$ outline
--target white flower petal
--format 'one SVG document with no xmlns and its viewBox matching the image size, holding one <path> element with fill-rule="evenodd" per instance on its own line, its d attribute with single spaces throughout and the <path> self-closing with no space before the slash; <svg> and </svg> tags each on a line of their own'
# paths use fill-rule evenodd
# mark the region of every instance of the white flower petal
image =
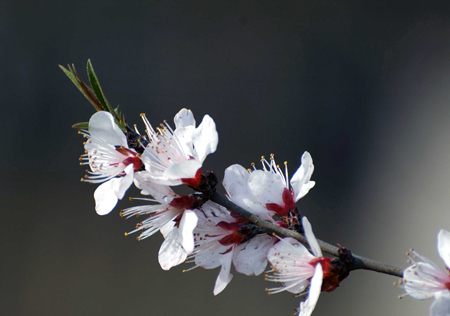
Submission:
<svg viewBox="0 0 450 316">
<path fill-rule="evenodd" d="M 218 142 L 218 134 L 216 130 L 216 126 L 214 121 L 209 115 L 205 115 L 201 123 L 195 130 L 192 134 L 192 142 L 194 146 L 194 157 L 201 162 L 203 162 L 207 155 L 215 152 L 217 148 Z"/>
<path fill-rule="evenodd" d="M 185 108 L 183 108 L 175 115 L 174 120 L 175 125 L 176 129 L 183 127 L 190 126 L 194 126 L 194 128 L 196 124 L 194 116 L 191 110 L 189 110 Z"/>
<path fill-rule="evenodd" d="M 230 166 L 225 170 L 224 174 L 223 185 L 227 192 L 230 197 L 233 197 L 239 195 L 245 195 L 248 190 L 247 182 L 250 175 L 248 171 L 242 166 L 238 164 L 235 164 Z"/>
<path fill-rule="evenodd" d="M 271 278 L 271 281 L 281 282 L 283 286 L 271 291 L 277 293 L 285 290 L 292 293 L 301 293 L 309 284 L 309 279 L 314 275 L 315 269 L 310 263 L 315 257 L 309 252 L 305 246 L 295 239 L 287 237 L 289 238 L 283 238 L 270 249 L 267 255 L 268 260 L 277 271 Z"/>
<path fill-rule="evenodd" d="M 131 164 L 124 169 L 124 171 L 126 175 L 124 177 L 118 178 L 121 180 L 118 185 L 115 192 L 117 196 L 118 199 L 122 199 L 125 193 L 131 185 L 133 183 L 134 175 L 134 166 L 135 165 Z"/>
<path fill-rule="evenodd" d="M 219 267 L 221 264 L 220 258 L 223 256 L 220 253 L 227 250 L 223 247 L 216 247 L 212 246 L 195 255 L 195 265 L 203 267 L 205 269 L 213 269 Z"/>
<path fill-rule="evenodd" d="M 258 215 L 262 217 L 269 216 L 270 213 L 261 202 L 254 198 L 252 194 L 249 189 L 248 182 L 250 175 L 248 171 L 240 165 L 236 164 L 229 167 L 225 170 L 223 184 L 231 201 L 243 208 L 248 210 L 254 214 Z"/>
<path fill-rule="evenodd" d="M 176 141 L 180 148 L 183 153 L 183 156 L 186 160 L 190 157 L 194 157 L 195 155 L 193 149 L 192 137 L 194 130 L 195 132 L 195 127 L 193 126 L 189 126 L 185 127 L 181 127 L 176 129 L 173 133 L 173 140 L 171 141 Z"/>
<path fill-rule="evenodd" d="M 185 210 L 181 219 L 178 231 L 178 241 L 183 247 L 187 254 L 191 254 L 194 249 L 194 240 L 193 231 L 197 225 L 198 219 L 197 215 L 191 210 Z"/>
<path fill-rule="evenodd" d="M 312 278 L 310 283 L 310 287 L 307 300 L 300 303 L 300 309 L 299 316 L 310 316 L 312 313 L 316 305 L 321 292 L 321 290 L 323 279 L 323 270 L 320 263 L 316 265 L 315 270 L 314 276 Z"/>
<path fill-rule="evenodd" d="M 176 229 L 175 224 L 176 223 L 172 220 L 169 221 L 160 227 L 160 232 L 163 236 L 166 239 L 172 231 L 172 230 Z M 176 216 L 175 217 L 176 219 Z"/>
<path fill-rule="evenodd" d="M 96 204 L 95 208 L 97 213 L 100 215 L 104 215 L 109 214 L 118 202 L 118 198 L 116 192 L 117 188 L 120 186 L 121 178 L 115 178 L 103 183 L 96 189 L 94 193 L 94 197 Z"/>
<path fill-rule="evenodd" d="M 290 237 L 287 237 L 282 239 L 271 248 L 268 253 L 267 256 L 270 262 L 274 262 L 280 257 L 276 254 L 295 254 L 295 256 L 301 258 L 305 259 L 302 261 L 308 262 L 316 258 L 312 255 L 305 246 L 295 239 Z"/>
<path fill-rule="evenodd" d="M 269 250 L 277 240 L 276 238 L 266 235 L 258 235 L 253 238 L 248 242 L 238 245 L 234 250 L 233 263 L 237 272 L 244 274 L 248 276 L 256 276 L 260 274 L 265 270 L 267 263 L 267 254 Z"/>
<path fill-rule="evenodd" d="M 178 241 L 178 229 L 174 228 L 167 236 L 160 248 L 158 255 L 158 260 L 162 269 L 164 270 L 168 270 L 172 267 L 178 265 L 182 263 L 186 260 L 187 256 L 186 252 Z"/>
<path fill-rule="evenodd" d="M 450 234 L 447 230 L 441 229 L 438 234 L 438 252 L 448 268 L 450 268 Z"/>
<path fill-rule="evenodd" d="M 202 163 L 196 160 L 186 160 L 188 161 L 183 161 L 172 165 L 164 171 L 164 178 L 170 180 L 191 179 L 195 177 L 197 171 L 202 167 Z M 180 183 L 181 185 L 181 180 Z"/>
<path fill-rule="evenodd" d="M 216 281 L 213 293 L 214 295 L 218 295 L 220 293 L 224 290 L 231 280 L 233 276 L 234 275 L 230 274 L 231 264 L 233 253 L 233 251 L 232 251 L 220 256 L 221 268 L 221 270 L 216 280 Z"/>
<path fill-rule="evenodd" d="M 430 307 L 430 316 L 450 316 L 450 295 L 448 294 L 439 293 L 436 297 L 436 299 L 432 304 Z"/>
<path fill-rule="evenodd" d="M 91 137 L 95 137 L 101 139 L 106 143 L 112 145 L 118 146 L 122 146 L 128 148 L 126 137 L 123 132 L 120 128 L 115 122 L 113 116 L 109 112 L 101 111 L 94 114 L 91 118 L 89 122 L 89 133 Z"/>
<path fill-rule="evenodd" d="M 200 211 L 197 211 L 197 215 L 204 219 L 208 219 L 211 225 L 215 225 L 222 221 L 231 222 L 235 221 L 230 214 L 230 212 L 224 207 L 213 202 L 209 201 L 206 202 L 206 203 L 201 206 Z"/>
<path fill-rule="evenodd" d="M 278 175 L 274 173 L 261 170 L 254 170 L 249 176 L 248 185 L 250 191 L 256 200 L 265 205 L 267 203 L 275 203 L 280 205 L 284 205 L 282 194 L 285 188 L 284 184 Z"/>
<path fill-rule="evenodd" d="M 314 170 L 314 167 L 311 155 L 306 151 L 302 156 L 301 161 L 301 165 L 292 177 L 290 183 L 294 191 L 295 195 L 295 201 L 297 201 L 308 193 L 311 188 L 314 187 L 315 183 L 314 181 L 310 181 L 310 179 Z"/>
<path fill-rule="evenodd" d="M 306 217 L 304 216 L 302 219 L 302 225 L 304 229 L 305 236 L 310 246 L 313 253 L 316 257 L 323 257 L 322 252 L 320 247 L 316 239 L 312 230 L 312 227 L 310 223 Z"/>
<path fill-rule="evenodd" d="M 157 184 L 153 182 L 150 174 L 146 171 L 142 171 L 135 173 L 135 178 L 134 182 L 137 188 L 142 189 L 141 194 L 146 195 L 151 195 L 156 200 L 162 202 L 169 202 L 177 196 L 173 190 L 168 186 L 166 185 Z"/>
<path fill-rule="evenodd" d="M 404 280 L 403 286 L 406 292 L 412 297 L 416 299 L 428 299 L 432 297 L 437 293 L 447 290 L 445 283 L 449 281 L 449 277 L 446 273 L 435 266 L 434 264 L 426 262 L 419 262 L 405 269 L 403 274 Z"/>
</svg>

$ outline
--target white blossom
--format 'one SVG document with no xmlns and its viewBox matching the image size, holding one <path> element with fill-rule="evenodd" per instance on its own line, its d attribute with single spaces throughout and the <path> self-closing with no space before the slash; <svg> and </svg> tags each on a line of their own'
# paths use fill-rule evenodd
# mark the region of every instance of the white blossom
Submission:
<svg viewBox="0 0 450 316">
<path fill-rule="evenodd" d="M 302 223 L 306 238 L 312 250 L 312 255 L 306 247 L 296 240 L 290 237 L 282 239 L 269 250 L 267 257 L 271 264 L 273 269 L 271 274 L 266 275 L 266 281 L 282 282 L 282 286 L 275 288 L 267 289 L 269 294 L 274 294 L 285 290 L 300 295 L 304 294 L 305 289 L 309 286 L 309 292 L 307 300 L 301 303 L 299 309 L 300 316 L 306 316 L 311 314 L 315 307 L 321 291 L 324 273 L 323 265 L 329 264 L 329 258 L 324 258 L 318 243 L 312 231 L 312 227 L 306 217 L 302 217 Z"/>
<path fill-rule="evenodd" d="M 133 182 L 134 172 L 139 170 L 143 165 L 138 155 L 135 150 L 128 147 L 126 136 L 115 122 L 113 116 L 107 112 L 101 111 L 94 114 L 89 121 L 89 127 L 88 131 L 81 131 L 88 139 L 85 145 L 86 153 L 79 159 L 84 161 L 80 164 L 89 164 L 90 170 L 83 180 L 93 183 L 102 183 L 95 191 L 94 196 L 96 203 L 95 209 L 99 215 L 105 215 L 111 212 L 118 200 L 123 198 L 124 194 Z"/>
<path fill-rule="evenodd" d="M 261 158 L 262 170 L 257 168 L 253 165 L 253 170 L 247 177 L 242 179 L 241 182 L 246 182 L 247 191 L 251 197 L 252 201 L 256 202 L 262 205 L 269 211 L 281 217 L 287 216 L 288 211 L 293 211 L 296 207 L 295 203 L 309 192 L 310 189 L 314 187 L 315 182 L 310 180 L 314 167 L 311 156 L 308 152 L 305 152 L 302 157 L 300 166 L 289 181 L 289 176 L 286 162 L 284 173 L 276 163 L 272 153 L 269 163 L 264 157 Z"/>
<path fill-rule="evenodd" d="M 202 164 L 207 155 L 215 152 L 218 142 L 218 135 L 214 121 L 209 115 L 205 115 L 200 125 L 197 128 L 192 111 L 185 109 L 181 109 L 176 115 L 174 119 L 176 129 L 174 130 L 166 123 L 160 127 L 154 129 L 144 114 L 141 115 L 145 124 L 149 142 L 144 151 L 142 159 L 148 172 L 153 182 L 164 185 L 179 185 L 184 183 L 194 187 L 198 186 L 200 178 Z"/>
<path fill-rule="evenodd" d="M 199 216 L 199 222 L 194 232 L 195 236 L 195 249 L 191 256 L 191 262 L 195 263 L 194 268 L 199 266 L 207 269 L 211 269 L 221 267 L 213 292 L 216 295 L 223 291 L 234 276 L 229 272 L 233 263 L 237 272 L 250 276 L 255 276 L 261 274 L 264 270 L 267 264 L 266 254 L 275 241 L 274 238 L 265 234 L 259 234 L 255 236 L 250 236 L 250 239 L 246 240 L 248 236 L 245 233 L 247 223 L 241 219 L 234 217 L 224 208 L 211 202 L 207 202 L 202 206 L 201 210 L 197 212 Z"/>
<path fill-rule="evenodd" d="M 447 230 L 441 229 L 438 234 L 437 248 L 440 256 L 443 260 L 447 268 L 447 272 L 441 269 L 430 260 L 414 251 L 408 253 L 411 261 L 413 264 L 405 269 L 401 283 L 407 294 L 416 299 L 425 299 L 434 298 L 435 300 L 430 307 L 430 316 L 446 316 L 450 315 L 450 277 L 449 273 L 450 265 L 450 234 Z"/>
<path fill-rule="evenodd" d="M 151 236 L 160 230 L 165 239 L 160 248 L 158 259 L 162 269 L 167 270 L 184 262 L 189 254 L 194 250 L 194 242 L 193 231 L 197 224 L 197 215 L 190 209 L 194 199 L 189 196 L 178 196 L 170 187 L 156 184 L 148 180 L 146 170 L 136 174 L 135 183 L 138 188 L 142 189 L 141 194 L 152 195 L 154 199 L 142 199 L 152 202 L 157 203 L 152 205 L 142 205 L 129 208 L 122 211 L 121 215 L 127 218 L 134 216 L 148 216 L 145 220 L 138 224 L 135 230 L 131 231 L 130 233 L 141 231 L 138 241 Z"/>
</svg>

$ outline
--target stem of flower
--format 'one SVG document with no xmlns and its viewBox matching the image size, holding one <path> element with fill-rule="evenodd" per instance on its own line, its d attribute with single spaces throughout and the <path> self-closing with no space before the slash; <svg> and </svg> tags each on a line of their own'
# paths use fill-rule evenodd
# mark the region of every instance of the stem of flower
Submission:
<svg viewBox="0 0 450 316">
<path fill-rule="evenodd" d="M 215 192 L 210 195 L 210 200 L 224 207 L 242 217 L 266 231 L 267 233 L 274 234 L 280 237 L 291 237 L 297 240 L 303 244 L 308 245 L 306 238 L 302 235 L 294 231 L 280 227 L 262 219 L 237 205 L 232 202 L 218 192 Z M 377 272 L 402 278 L 403 270 L 397 267 L 380 262 L 357 255 L 353 254 L 353 262 L 350 268 L 350 271 L 354 270 L 363 269 Z M 323 241 L 317 240 L 323 252 L 333 256 L 339 257 L 339 248 Z"/>
</svg>

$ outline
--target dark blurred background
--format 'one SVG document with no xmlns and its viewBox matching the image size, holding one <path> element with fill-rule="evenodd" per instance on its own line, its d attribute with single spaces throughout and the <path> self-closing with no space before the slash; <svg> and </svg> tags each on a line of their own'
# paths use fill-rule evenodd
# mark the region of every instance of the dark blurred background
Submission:
<svg viewBox="0 0 450 316">
<path fill-rule="evenodd" d="M 262 156 L 274 153 L 280 164 L 287 159 L 292 174 L 298 166 L 302 153 L 307 149 L 314 158 L 316 187 L 297 204 L 311 221 L 318 238 L 350 248 L 353 252 L 405 268 L 407 251 L 411 246 L 443 266 L 436 252 L 436 235 L 439 228 L 450 229 L 450 19 L 449 1 L 121 1 L 15 1 L 0 2 L 0 93 L 3 143 L 1 153 L 0 199 L 2 229 L 0 310 L 2 315 L 282 315 L 289 316 L 300 301 L 287 293 L 267 296 L 263 288 L 274 285 L 259 278 L 236 276 L 224 292 L 214 298 L 212 291 L 218 270 L 199 269 L 182 274 L 187 265 L 163 272 L 157 264 L 157 253 L 163 238 L 158 234 L 142 242 L 123 235 L 134 227 L 136 219 L 125 221 L 118 216 L 119 209 L 137 204 L 122 200 L 112 214 L 100 218 L 94 211 L 94 185 L 79 182 L 86 168 L 78 166 L 83 140 L 70 125 L 87 120 L 95 111 L 56 65 L 74 63 L 85 80 L 85 64 L 90 57 L 110 103 L 120 105 L 130 123 L 140 123 L 139 113 L 144 112 L 154 124 L 171 119 L 182 106 L 192 109 L 199 123 L 206 113 L 215 118 L 220 138 L 218 150 L 206 160 L 206 169 L 215 170 L 221 178 L 226 167 L 237 162 L 247 167 Z M 396 298 L 404 291 L 391 285 L 396 278 L 365 271 L 356 271 L 333 293 L 322 293 L 314 315 L 426 315 L 430 303 Z"/>
</svg>

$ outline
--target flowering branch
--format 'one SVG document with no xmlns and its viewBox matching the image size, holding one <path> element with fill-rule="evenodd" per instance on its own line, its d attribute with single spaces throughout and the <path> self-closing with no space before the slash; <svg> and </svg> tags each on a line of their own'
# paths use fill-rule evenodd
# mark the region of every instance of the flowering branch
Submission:
<svg viewBox="0 0 450 316">
<path fill-rule="evenodd" d="M 305 237 L 297 232 L 275 225 L 268 221 L 263 220 L 255 215 L 235 204 L 220 193 L 216 192 L 210 195 L 210 200 L 222 206 L 253 223 L 267 232 L 275 234 L 281 237 L 291 237 L 299 241 L 303 244 L 307 245 L 307 241 Z M 380 262 L 357 255 L 352 254 L 352 262 L 349 269 L 351 271 L 360 269 L 369 270 L 402 278 L 403 270 L 397 267 Z M 340 248 L 320 240 L 317 240 L 322 251 L 333 256 L 339 257 L 340 253 Z"/>
<path fill-rule="evenodd" d="M 154 129 L 145 114 L 140 114 L 146 129 L 141 135 L 135 124 L 131 129 L 122 114 L 107 101 L 90 61 L 87 67 L 90 87 L 81 80 L 73 65 L 61 69 L 98 111 L 88 121 L 73 125 L 87 140 L 84 144 L 85 153 L 80 157 L 80 164 L 90 167 L 82 181 L 99 184 L 94 194 L 97 214 L 104 215 L 110 213 L 132 184 L 141 190 L 141 194 L 153 198 L 137 198 L 153 203 L 128 208 L 121 211 L 121 216 L 127 218 L 144 215 L 145 219 L 130 233 L 140 232 L 138 240 L 147 238 L 159 231 L 163 234 L 164 241 L 158 254 L 158 260 L 162 269 L 167 270 L 184 262 L 194 263 L 194 267 L 209 269 L 221 267 L 213 291 L 214 295 L 221 293 L 232 279 L 230 269 L 233 264 L 237 273 L 256 277 L 264 272 L 267 281 L 276 282 L 282 285 L 266 289 L 269 295 L 285 291 L 295 294 L 309 294 L 296 311 L 299 316 L 310 316 L 315 307 L 321 292 L 333 292 L 352 270 L 364 269 L 402 278 L 397 285 L 405 289 L 407 295 L 417 299 L 436 298 L 430 309 L 431 316 L 450 315 L 450 275 L 429 260 L 413 251 L 409 254 L 411 266 L 404 270 L 394 266 L 356 255 L 338 244 L 338 247 L 315 238 L 312 227 L 307 218 L 299 213 L 296 204 L 316 183 L 310 179 L 315 167 L 311 155 L 305 151 L 301 158 L 301 165 L 290 178 L 286 161 L 284 171 L 275 163 L 274 154 L 267 160 L 261 157 L 262 169 L 257 169 L 254 163 L 251 170 L 235 164 L 225 169 L 223 183 L 227 196 L 215 192 L 218 181 L 213 171 L 203 175 L 202 166 L 205 158 L 216 151 L 218 139 L 215 121 L 207 114 L 198 126 L 191 110 L 181 109 L 174 117 L 175 129 L 165 122 Z M 441 229 L 438 236 L 438 251 L 450 272 L 450 232 Z M 191 187 L 196 193 L 182 196 L 175 193 L 170 187 L 183 184 Z M 327 254 L 334 257 L 324 257 L 322 251 Z M 265 271 L 268 261 L 271 268 Z"/>
</svg>

